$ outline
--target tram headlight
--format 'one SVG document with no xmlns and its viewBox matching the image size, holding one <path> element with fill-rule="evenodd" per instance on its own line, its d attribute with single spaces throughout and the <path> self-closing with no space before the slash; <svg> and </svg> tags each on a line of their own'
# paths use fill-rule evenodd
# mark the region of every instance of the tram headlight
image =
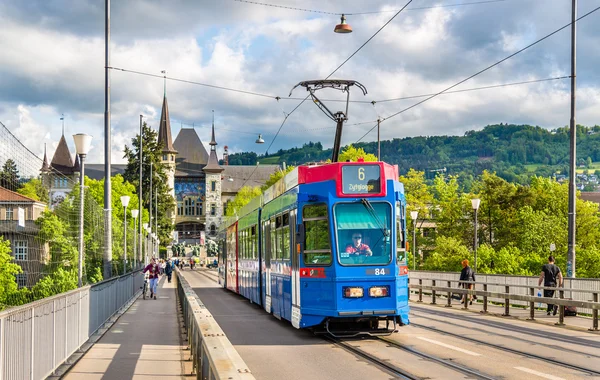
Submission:
<svg viewBox="0 0 600 380">
<path fill-rule="evenodd" d="M 369 289 L 369 296 L 374 298 L 383 297 L 388 297 L 389 295 L 389 286 L 374 286 L 370 288 Z"/>
<path fill-rule="evenodd" d="M 343 289 L 343 293 L 345 298 L 359 298 L 363 297 L 364 293 L 364 289 L 361 287 L 344 287 Z"/>
</svg>

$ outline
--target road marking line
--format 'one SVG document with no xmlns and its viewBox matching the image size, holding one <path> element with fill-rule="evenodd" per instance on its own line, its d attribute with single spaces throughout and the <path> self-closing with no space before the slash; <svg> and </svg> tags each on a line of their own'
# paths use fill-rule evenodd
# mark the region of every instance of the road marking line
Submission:
<svg viewBox="0 0 600 380">
<path fill-rule="evenodd" d="M 469 355 L 476 356 L 481 356 L 481 354 L 477 353 L 464 349 L 458 347 L 443 343 L 438 341 L 423 337 L 417 337 L 420 339 L 441 346 L 464 353 Z"/>
<path fill-rule="evenodd" d="M 552 380 L 564 380 L 566 379 L 547 374 L 523 367 L 515 367 L 513 368 L 524 372 L 525 372 L 544 378 Z"/>
</svg>

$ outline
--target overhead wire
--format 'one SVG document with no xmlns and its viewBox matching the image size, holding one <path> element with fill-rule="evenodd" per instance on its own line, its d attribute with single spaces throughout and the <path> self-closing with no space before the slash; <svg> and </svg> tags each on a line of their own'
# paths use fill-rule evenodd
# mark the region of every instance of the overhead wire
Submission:
<svg viewBox="0 0 600 380">
<path fill-rule="evenodd" d="M 364 43 L 335 69 L 324 79 L 328 79 L 344 65 L 368 43 L 395 18 L 414 0 L 409 0 L 405 5 L 380 28 Z M 310 94 L 309 94 L 289 113 L 285 115 L 284 119 L 279 128 L 277 132 L 266 150 L 265 155 L 273 144 L 280 133 L 285 123 L 291 114 L 292 114 L 309 98 Z M 249 177 L 251 177 L 258 168 L 258 166 L 254 170 Z M 244 183 L 242 187 L 246 184 Z"/>
<path fill-rule="evenodd" d="M 500 64 L 522 52 L 534 46 L 570 26 L 571 26 L 572 22 L 569 23 L 554 31 L 537 40 L 532 43 L 487 67 L 466 78 L 447 88 L 428 97 L 427 98 L 389 116 L 381 119 L 381 123 L 422 104 L 436 97 L 461 84 L 479 75 Z M 592 14 L 600 9 L 600 6 L 599 6 L 578 18 L 574 21 L 576 22 Z M 375 129 L 376 126 L 367 131 L 357 142 L 359 142 L 371 132 Z"/>
<path fill-rule="evenodd" d="M 363 15 L 396 12 L 398 10 L 386 10 L 362 12 L 333 12 L 309 9 L 305 8 L 294 7 L 276 4 L 247 0 L 232 0 L 237 2 L 276 8 L 298 11 L 313 13 L 333 15 Z M 479 0 L 481 1 L 476 1 L 464 3 L 444 4 L 432 6 L 409 8 L 406 10 L 419 10 L 454 7 L 473 5 L 477 5 L 493 3 L 504 2 L 509 0 Z"/>
</svg>

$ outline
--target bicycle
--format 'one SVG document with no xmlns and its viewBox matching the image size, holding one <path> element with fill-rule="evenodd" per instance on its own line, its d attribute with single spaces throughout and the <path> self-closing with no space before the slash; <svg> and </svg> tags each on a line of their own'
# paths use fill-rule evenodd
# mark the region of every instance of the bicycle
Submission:
<svg viewBox="0 0 600 380">
<path fill-rule="evenodd" d="M 143 299 L 145 300 L 147 295 L 147 291 L 149 286 L 149 276 L 147 272 L 146 274 L 144 274 L 143 292 Z"/>
</svg>

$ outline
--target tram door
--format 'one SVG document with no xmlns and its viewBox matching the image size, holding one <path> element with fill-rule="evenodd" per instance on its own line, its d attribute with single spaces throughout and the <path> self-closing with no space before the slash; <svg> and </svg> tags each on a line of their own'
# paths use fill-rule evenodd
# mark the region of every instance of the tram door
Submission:
<svg viewBox="0 0 600 380">
<path fill-rule="evenodd" d="M 291 273 L 291 296 L 292 300 L 291 305 L 291 317 L 292 325 L 296 328 L 300 328 L 300 321 L 301 317 L 300 308 L 300 279 L 299 264 L 300 250 L 297 244 L 296 235 L 298 227 L 296 223 L 297 217 L 297 210 L 292 210 L 290 213 L 289 223 L 291 231 L 290 235 L 291 245 L 291 266 L 292 264 Z"/>
<path fill-rule="evenodd" d="M 276 226 L 271 226 L 271 221 L 272 220 L 268 219 L 262 222 L 263 230 L 264 241 L 263 250 L 263 270 L 265 274 L 264 280 L 263 284 L 265 293 L 265 299 L 263 304 L 265 309 L 268 313 L 271 313 L 271 271 L 270 267 L 271 249 L 272 249 L 270 235 L 271 237 L 271 229 Z"/>
</svg>

